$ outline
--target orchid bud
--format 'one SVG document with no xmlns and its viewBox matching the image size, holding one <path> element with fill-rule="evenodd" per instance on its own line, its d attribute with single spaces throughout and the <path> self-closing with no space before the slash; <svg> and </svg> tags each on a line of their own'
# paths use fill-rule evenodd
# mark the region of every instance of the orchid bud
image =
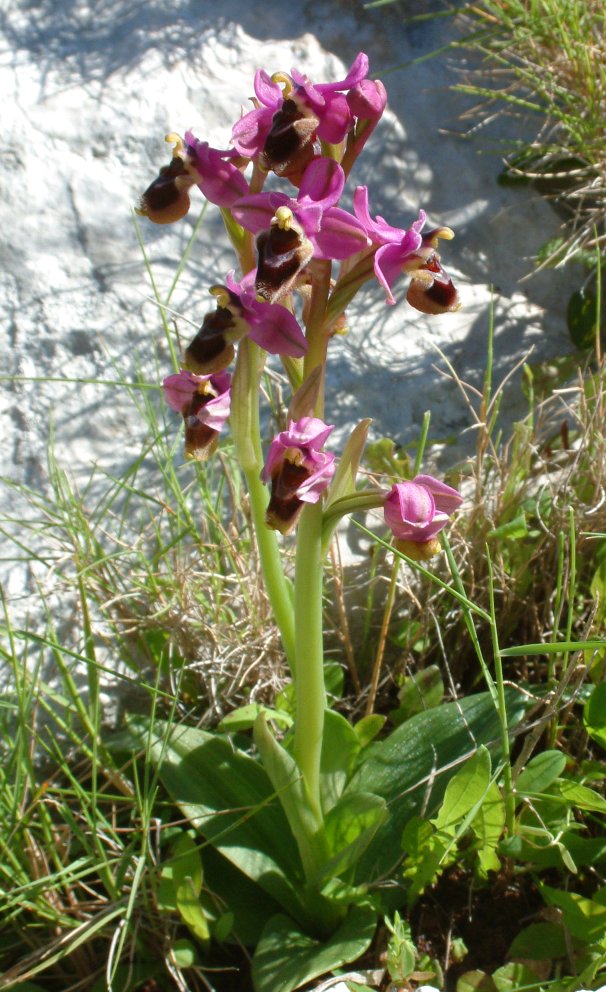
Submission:
<svg viewBox="0 0 606 992">
<path fill-rule="evenodd" d="M 447 523 L 450 516 L 462 504 L 462 497 L 456 490 L 431 476 L 419 475 L 411 481 L 403 481 L 393 486 L 384 503 L 384 517 L 394 536 L 394 547 L 415 560 L 427 560 L 440 551 L 440 544 L 436 536 Z"/>
</svg>

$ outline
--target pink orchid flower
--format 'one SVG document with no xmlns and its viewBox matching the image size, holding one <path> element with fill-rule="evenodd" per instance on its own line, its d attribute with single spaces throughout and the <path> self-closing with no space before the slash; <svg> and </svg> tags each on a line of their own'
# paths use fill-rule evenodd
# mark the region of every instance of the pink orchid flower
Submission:
<svg viewBox="0 0 606 992">
<path fill-rule="evenodd" d="M 271 482 L 272 490 L 266 516 L 267 525 L 285 534 L 292 529 L 305 503 L 316 503 L 332 479 L 335 469 L 335 455 L 320 450 L 334 427 L 315 417 L 304 417 L 297 421 L 291 421 L 287 430 L 282 432 L 272 441 L 261 476 L 263 483 Z"/>
<path fill-rule="evenodd" d="M 232 133 L 232 141 L 239 154 L 253 158 L 262 153 L 271 130 L 274 117 L 283 107 L 285 100 L 293 100 L 301 110 L 306 111 L 318 120 L 317 133 L 319 138 L 330 143 L 338 143 L 343 140 L 352 123 L 353 114 L 343 93 L 356 87 L 366 78 L 368 71 L 368 57 L 363 53 L 359 53 L 344 79 L 338 82 L 313 84 L 308 77 L 293 69 L 291 77 L 283 73 L 277 73 L 273 79 L 265 70 L 258 70 L 254 78 L 255 109 L 244 115 L 234 126 Z M 284 91 L 276 79 L 286 83 Z"/>
<path fill-rule="evenodd" d="M 427 475 L 418 475 L 411 481 L 405 481 L 395 484 L 386 498 L 384 506 L 384 517 L 396 540 L 394 545 L 411 557 L 421 560 L 428 558 L 440 550 L 437 534 L 443 529 L 452 514 L 462 503 L 462 497 L 456 490 L 439 480 Z"/>
<path fill-rule="evenodd" d="M 250 338 L 268 353 L 298 357 L 302 357 L 307 351 L 308 345 L 302 330 L 293 314 L 285 307 L 278 303 L 269 303 L 257 300 L 255 292 L 255 271 L 251 270 L 239 283 L 235 280 L 233 271 L 226 276 L 226 288 L 233 297 L 234 304 L 238 299 L 242 318 L 248 325 Z"/>
<path fill-rule="evenodd" d="M 249 189 L 248 182 L 232 160 L 239 155 L 232 148 L 224 151 L 212 148 L 205 142 L 198 141 L 191 131 L 187 131 L 183 140 L 179 135 L 170 133 L 165 140 L 174 144 L 171 163 L 160 169 L 159 174 L 141 196 L 136 212 L 158 224 L 171 223 L 184 217 L 190 209 L 189 190 L 196 184 L 208 200 L 221 207 L 230 207 L 233 202 L 243 196 Z"/>
<path fill-rule="evenodd" d="M 344 259 L 367 247 L 370 243 L 362 222 L 346 211 L 336 206 L 343 191 L 345 180 L 345 175 L 340 165 L 332 159 L 320 158 L 310 162 L 304 173 L 297 198 L 292 198 L 281 192 L 251 194 L 235 202 L 232 207 L 232 214 L 241 225 L 256 234 L 268 229 L 279 208 L 285 208 L 290 211 L 313 248 L 314 257 L 322 259 Z"/>
<path fill-rule="evenodd" d="M 458 294 L 450 278 L 440 264 L 436 248 L 439 238 L 451 240 L 455 235 L 450 228 L 443 227 L 421 234 L 426 221 L 426 213 L 420 209 L 418 219 L 407 229 L 399 229 L 392 226 L 381 216 L 371 219 L 369 211 L 367 186 L 358 186 L 354 193 L 354 212 L 374 245 L 378 245 L 374 258 L 374 269 L 376 277 L 385 290 L 388 304 L 393 305 L 396 301 L 392 292 L 392 286 L 402 271 L 412 275 L 412 283 L 407 294 L 408 303 L 423 312 L 436 314 L 455 310 L 459 308 Z"/>
<path fill-rule="evenodd" d="M 183 416 L 185 427 L 185 454 L 187 458 L 202 460 L 208 457 L 216 448 L 219 434 L 230 414 L 231 388 L 231 376 L 223 371 L 208 375 L 197 375 L 187 370 L 181 370 L 180 372 L 166 377 L 163 382 L 164 397 L 168 405 Z"/>
</svg>

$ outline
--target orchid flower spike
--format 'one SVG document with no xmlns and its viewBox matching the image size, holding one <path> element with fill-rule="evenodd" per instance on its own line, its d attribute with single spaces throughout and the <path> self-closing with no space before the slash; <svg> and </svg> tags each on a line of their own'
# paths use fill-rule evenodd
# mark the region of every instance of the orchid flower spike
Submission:
<svg viewBox="0 0 606 992">
<path fill-rule="evenodd" d="M 297 421 L 290 421 L 288 430 L 282 432 L 272 441 L 261 476 L 263 483 L 271 482 L 271 495 L 266 514 L 267 526 L 286 534 L 294 527 L 305 503 L 316 503 L 332 479 L 335 469 L 335 455 L 320 450 L 335 425 L 327 425 L 320 418 L 304 417 Z"/>
<path fill-rule="evenodd" d="M 394 546 L 414 560 L 421 561 L 429 559 L 440 551 L 440 544 L 436 536 L 444 527 L 452 514 L 457 510 L 463 501 L 461 495 L 454 489 L 443 482 L 427 475 L 418 475 L 411 481 L 403 481 L 393 486 L 384 503 L 384 517 L 394 536 Z"/>
<path fill-rule="evenodd" d="M 186 369 L 169 376 L 163 380 L 164 397 L 168 405 L 183 416 L 185 428 L 185 457 L 191 459 L 204 460 L 216 449 L 220 432 L 230 413 L 231 385 L 231 376 L 225 372 L 209 375 L 196 375 Z"/>
</svg>

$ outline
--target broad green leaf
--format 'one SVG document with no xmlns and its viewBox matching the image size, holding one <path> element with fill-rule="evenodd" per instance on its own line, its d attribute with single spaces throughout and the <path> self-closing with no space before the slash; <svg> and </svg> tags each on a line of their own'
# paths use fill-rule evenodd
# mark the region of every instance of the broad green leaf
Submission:
<svg viewBox="0 0 606 992">
<path fill-rule="evenodd" d="M 320 877 L 320 883 L 332 877 L 341 875 L 357 861 L 372 839 L 380 825 L 384 822 L 388 814 L 384 799 L 370 794 L 355 793 L 344 796 L 328 813 L 325 820 L 325 833 L 331 856 L 328 862 L 323 865 Z"/>
<path fill-rule="evenodd" d="M 484 746 L 480 746 L 478 750 L 451 779 L 447 786 L 443 802 L 437 816 L 432 821 L 437 830 L 452 833 L 466 815 L 474 809 L 484 799 L 490 783 L 491 767 L 490 754 Z"/>
<path fill-rule="evenodd" d="M 565 932 L 561 926 L 555 923 L 544 922 L 530 924 L 515 937 L 508 953 L 508 957 L 535 960 L 550 960 L 565 956 L 567 951 Z"/>
<path fill-rule="evenodd" d="M 541 883 L 540 890 L 542 895 L 548 905 L 556 906 L 562 910 L 564 924 L 573 936 L 586 943 L 599 942 L 602 946 L 606 946 L 606 905 L 576 893 L 556 889 Z"/>
<path fill-rule="evenodd" d="M 406 677 L 398 693 L 399 705 L 397 709 L 390 712 L 389 716 L 394 725 L 399 725 L 417 713 L 423 712 L 440 705 L 444 696 L 444 685 L 438 665 L 431 665 L 421 671 Z"/>
<path fill-rule="evenodd" d="M 280 904 L 273 899 L 257 884 L 251 880 L 213 847 L 207 846 L 204 851 L 205 886 L 202 893 L 202 903 L 207 917 L 211 922 L 211 929 L 214 937 L 219 941 L 238 942 L 248 947 L 254 947 L 258 941 L 265 925 L 270 918 L 280 912 Z M 233 916 L 233 922 L 226 933 L 227 921 L 221 923 L 224 916 Z M 223 912 L 227 906 L 229 912 Z"/>
<path fill-rule="evenodd" d="M 282 805 L 293 835 L 295 837 L 307 876 L 311 875 L 318 863 L 321 850 L 321 823 L 312 811 L 306 788 L 299 769 L 294 759 L 274 738 L 266 723 L 265 717 L 262 713 L 254 724 L 254 739 L 262 759 L 264 767 Z"/>
<path fill-rule="evenodd" d="M 286 727 L 292 726 L 293 720 L 291 716 L 283 711 L 272 709 L 257 703 L 250 703 L 235 710 L 225 716 L 221 721 L 218 729 L 223 732 L 239 732 L 251 729 L 260 713 L 264 714 L 268 720 L 272 720 Z"/>
<path fill-rule="evenodd" d="M 516 782 L 516 794 L 521 795 L 535 795 L 544 792 L 558 777 L 562 772 L 566 764 L 566 757 L 563 752 L 552 750 L 547 750 L 534 756 L 519 776 Z"/>
<path fill-rule="evenodd" d="M 176 894 L 177 908 L 182 919 L 189 929 L 200 941 L 207 942 L 210 938 L 209 926 L 200 902 L 199 894 L 191 877 L 187 876 L 179 885 Z"/>
<path fill-rule="evenodd" d="M 534 971 L 524 964 L 510 962 L 493 972 L 492 979 L 498 991 L 499 992 L 517 992 L 522 989 L 526 992 L 538 992 L 543 986 L 542 982 Z"/>
<path fill-rule="evenodd" d="M 582 809 L 597 812 L 606 813 L 606 799 L 596 791 L 586 786 L 579 784 L 567 779 L 562 779 L 557 784 L 558 790 L 567 803 Z"/>
<path fill-rule="evenodd" d="M 360 719 L 353 727 L 362 749 L 372 742 L 382 729 L 386 721 L 386 717 L 380 714 L 369 714 Z"/>
<path fill-rule="evenodd" d="M 353 962 L 365 952 L 371 943 L 376 927 L 376 913 L 368 907 L 357 906 L 353 908 L 333 935 L 325 942 L 316 941 L 303 933 L 292 920 L 281 914 L 269 921 L 258 944 L 252 963 L 252 975 L 255 992 L 289 992 L 312 980 L 333 970 Z"/>
<path fill-rule="evenodd" d="M 495 782 L 491 782 L 478 812 L 471 823 L 471 828 L 478 841 L 478 857 L 481 871 L 484 876 L 490 871 L 498 871 L 500 867 L 500 860 L 496 852 L 497 847 L 505 826 L 505 806 L 500 791 Z"/>
<path fill-rule="evenodd" d="M 358 736 L 349 722 L 340 714 L 332 710 L 326 710 L 325 717 L 321 761 L 321 793 L 323 810 L 326 814 L 338 800 L 351 774 L 361 746 Z"/>
<path fill-rule="evenodd" d="M 150 735 L 151 741 L 149 749 L 151 760 L 158 765 L 160 778 L 174 801 L 193 826 L 242 872 L 304 923 L 307 919 L 297 895 L 297 878 L 302 878 L 302 868 L 297 846 L 280 803 L 264 770 L 256 760 L 234 748 L 229 740 L 197 728 L 174 727 L 157 720 L 152 729 L 145 717 L 130 720 L 128 731 L 133 747 L 144 751 Z M 121 734 L 121 747 L 126 738 Z"/>
<path fill-rule="evenodd" d="M 425 801 L 431 816 L 442 799 L 446 785 L 463 760 L 474 754 L 480 744 L 490 747 L 495 755 L 499 753 L 500 723 L 491 696 L 486 692 L 457 701 L 415 716 L 392 732 L 386 739 L 370 744 L 362 754 L 362 761 L 346 788 L 346 792 L 365 791 L 382 796 L 386 801 L 390 814 L 389 819 L 382 825 L 358 864 L 355 877 L 361 883 L 392 871 L 397 860 L 404 825 L 414 816 Z M 522 717 L 526 704 L 519 693 L 508 689 L 506 693 L 509 725 L 512 729 Z"/>
<path fill-rule="evenodd" d="M 583 715 L 583 723 L 586 731 L 592 739 L 606 749 L 606 682 L 602 682 L 594 688 L 589 699 L 584 706 Z"/>
</svg>

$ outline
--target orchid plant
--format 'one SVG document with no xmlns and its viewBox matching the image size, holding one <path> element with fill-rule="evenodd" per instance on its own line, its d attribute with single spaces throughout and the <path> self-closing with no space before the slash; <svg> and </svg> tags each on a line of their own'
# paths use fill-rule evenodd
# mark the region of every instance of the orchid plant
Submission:
<svg viewBox="0 0 606 992">
<path fill-rule="evenodd" d="M 352 168 L 386 109 L 386 92 L 382 83 L 369 77 L 367 55 L 359 53 L 342 81 L 315 84 L 300 72 L 255 73 L 253 107 L 233 125 L 229 150 L 214 149 L 187 130 L 184 137 L 168 134 L 173 157 L 142 195 L 137 211 L 159 225 L 177 221 L 187 213 L 193 186 L 220 209 L 239 266 L 209 291 L 216 301 L 182 355 L 182 369 L 163 380 L 166 403 L 184 417 L 186 457 L 201 460 L 211 456 L 227 423 L 247 486 L 264 580 L 295 688 L 294 722 L 282 738 L 277 734 L 287 717 L 265 708 L 230 724 L 239 730 L 252 725 L 256 754 L 192 727 L 157 754 L 168 789 L 216 849 L 269 896 L 270 908 L 256 907 L 263 926 L 253 964 L 255 988 L 286 992 L 317 974 L 357 957 L 372 938 L 378 905 L 367 878 L 385 868 L 386 824 L 392 814 L 389 793 L 401 789 L 401 771 L 388 788 L 362 759 L 384 721 L 368 716 L 354 727 L 328 708 L 323 651 L 322 606 L 324 561 L 335 528 L 342 516 L 361 510 L 382 509 L 397 552 L 423 561 L 440 551 L 439 533 L 463 501 L 457 490 L 426 474 L 383 488 L 357 487 L 356 478 L 370 421 L 355 425 L 339 460 L 329 448 L 333 426 L 325 421 L 325 387 L 331 338 L 344 329 L 346 306 L 375 277 L 393 306 L 403 273 L 410 278 L 406 298 L 413 308 L 429 315 L 458 310 L 459 296 L 438 255 L 438 241 L 454 237 L 447 226 L 427 230 L 424 211 L 406 228 L 395 227 L 379 216 L 372 218 L 367 187 L 353 190 L 353 213 L 339 205 Z M 260 428 L 260 381 L 267 354 L 279 356 L 292 393 L 285 424 L 264 453 Z M 451 736 L 458 716 L 450 713 L 432 731 L 431 747 Z M 255 839 L 233 808 L 258 807 Z M 295 531 L 294 577 L 287 570 L 282 537 Z M 280 966 L 278 948 L 296 933 L 303 942 Z M 212 778 L 225 806 L 204 793 Z M 309 964 L 318 947 L 325 948 L 320 966 Z"/>
</svg>

